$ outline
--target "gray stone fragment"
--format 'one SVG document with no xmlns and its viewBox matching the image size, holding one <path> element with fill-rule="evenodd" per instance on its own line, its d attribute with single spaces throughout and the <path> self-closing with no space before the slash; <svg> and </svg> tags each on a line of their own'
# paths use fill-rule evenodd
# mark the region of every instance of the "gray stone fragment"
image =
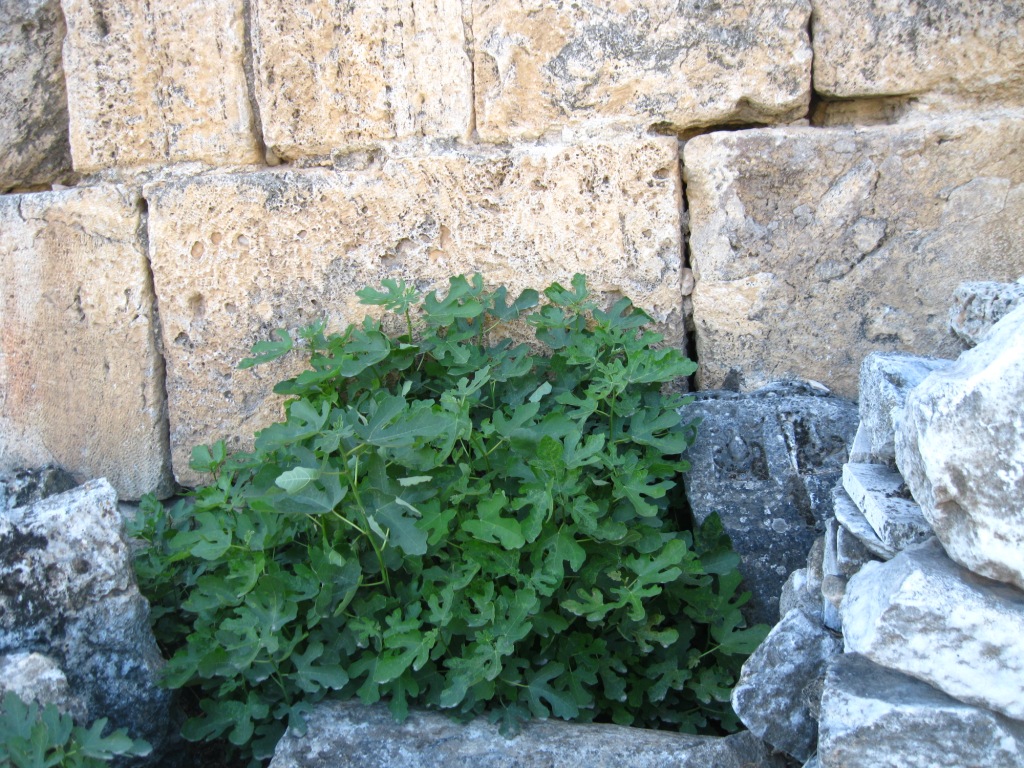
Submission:
<svg viewBox="0 0 1024 768">
<path fill-rule="evenodd" d="M 932 531 L 919 506 L 911 497 L 900 474 L 880 465 L 866 464 L 846 464 L 843 468 L 843 487 L 867 520 L 882 542 L 897 551 L 926 539 L 932 535 Z"/>
<path fill-rule="evenodd" d="M 802 768 L 820 768 L 821 764 L 817 755 L 816 755 L 806 762 L 804 764 Z"/>
<path fill-rule="evenodd" d="M 112 728 L 125 728 L 133 738 L 145 738 L 154 748 L 154 761 L 169 736 L 170 693 L 156 683 L 163 663 L 149 625 L 149 606 L 138 590 L 115 493 L 106 480 L 96 480 L 70 491 L 0 514 L 0 655 L 34 650 L 53 658 L 65 672 L 71 691 L 84 701 L 88 720 L 108 717 Z"/>
<path fill-rule="evenodd" d="M 748 732 L 724 738 L 687 735 L 609 725 L 567 723 L 553 720 L 527 723 L 518 735 L 509 739 L 499 735 L 497 727 L 480 718 L 461 724 L 437 712 L 413 711 L 404 723 L 397 723 L 384 705 L 366 706 L 356 701 L 319 703 L 306 718 L 308 727 L 303 736 L 289 729 L 279 743 L 269 767 L 274 768 L 466 768 L 658 768 L 669 765 L 679 768 L 781 768 L 781 762 L 771 757 L 765 745 Z"/>
<path fill-rule="evenodd" d="M 746 588 L 754 594 L 744 611 L 749 621 L 775 623 L 780 592 L 789 573 L 801 566 L 814 538 L 822 533 L 826 520 L 831 517 L 831 491 L 840 473 L 856 428 L 856 406 L 847 400 L 810 394 L 816 390 L 807 385 L 794 389 L 778 385 L 746 395 L 720 391 L 697 393 L 697 399 L 683 411 L 687 419 L 701 417 L 697 442 L 687 451 L 692 468 L 687 477 L 686 495 L 698 524 L 715 511 L 720 514 L 724 526 L 742 560 L 741 566 Z"/>
<path fill-rule="evenodd" d="M 836 632 L 841 632 L 843 627 L 842 608 L 842 603 L 847 587 L 847 579 L 843 577 L 829 574 L 823 578 L 821 590 L 822 606 L 822 621 L 825 627 Z"/>
<path fill-rule="evenodd" d="M 933 371 L 952 365 L 950 360 L 889 352 L 883 353 L 875 352 L 866 357 L 860 368 L 859 387 L 859 411 L 861 422 L 869 448 L 870 459 L 860 459 L 869 463 L 883 463 L 895 468 L 894 419 L 903 406 L 910 391 Z M 851 455 L 851 463 L 858 463 Z"/>
<path fill-rule="evenodd" d="M 845 530 L 853 536 L 871 553 L 884 560 L 891 559 L 898 551 L 881 541 L 870 524 L 840 483 L 833 491 L 833 507 L 835 516 Z"/>
<path fill-rule="evenodd" d="M 69 714 L 81 723 L 86 716 L 86 706 L 81 697 L 74 695 L 70 689 L 66 675 L 54 659 L 39 653 L 29 652 L 21 652 L 0 656 L 0 699 L 6 691 L 12 691 L 25 702 L 34 701 L 43 706 L 54 704 L 61 713 Z"/>
<path fill-rule="evenodd" d="M 862 542 L 844 527 L 840 525 L 837 532 L 836 543 L 836 558 L 837 574 L 848 578 L 858 572 L 865 563 L 878 559 L 866 548 Z"/>
<path fill-rule="evenodd" d="M 792 572 L 783 587 L 779 600 L 779 609 L 780 617 L 785 617 L 790 611 L 800 610 L 813 619 L 821 621 L 821 602 L 820 581 L 816 588 L 812 588 L 807 568 L 801 568 Z"/>
<path fill-rule="evenodd" d="M 10 477 L 0 483 L 0 511 L 15 507 L 24 506 L 76 487 L 78 484 L 73 475 L 58 467 L 49 466 L 38 469 L 18 470 L 12 473 Z"/>
<path fill-rule="evenodd" d="M 905 551 L 886 563 L 868 563 L 850 580 L 843 603 L 843 630 L 846 651 L 861 653 L 879 665 L 916 677 L 962 701 L 997 711 L 1019 720 L 1024 718 L 1024 594 L 1005 584 L 981 578 L 950 561 L 935 538 Z"/>
<path fill-rule="evenodd" d="M 1024 763 L 1024 724 L 960 702 L 922 682 L 877 666 L 856 654 L 836 656 L 828 668 L 821 704 L 819 755 L 821 768 L 933 768 L 937 766 L 1001 768 L 1020 768 Z"/>
<path fill-rule="evenodd" d="M 871 439 L 862 420 L 858 426 L 849 456 L 849 461 L 855 463 L 870 463 L 873 458 L 871 448 Z"/>
<path fill-rule="evenodd" d="M 813 693 L 821 694 L 816 684 L 824 674 L 825 664 L 830 657 L 842 651 L 842 640 L 798 610 L 787 613 L 745 663 L 732 695 L 733 709 L 751 731 L 769 744 L 799 760 L 805 760 L 814 754 L 817 737 L 817 723 L 811 712 L 818 706 Z"/>
<path fill-rule="evenodd" d="M 972 348 L 982 341 L 991 329 L 993 325 L 1018 306 L 1024 304 L 1024 283 L 1019 281 L 1015 283 L 985 282 L 964 282 L 957 287 L 953 296 L 953 305 L 950 310 L 950 328 L 954 334 Z"/>
<path fill-rule="evenodd" d="M 932 374 L 910 395 L 896 434 L 897 462 L 915 499 L 951 558 L 983 576 L 1011 583 L 1024 590 L 1024 387 L 1024 306 L 1019 307 L 998 322 L 979 346 L 962 354 L 953 366 Z"/>
</svg>

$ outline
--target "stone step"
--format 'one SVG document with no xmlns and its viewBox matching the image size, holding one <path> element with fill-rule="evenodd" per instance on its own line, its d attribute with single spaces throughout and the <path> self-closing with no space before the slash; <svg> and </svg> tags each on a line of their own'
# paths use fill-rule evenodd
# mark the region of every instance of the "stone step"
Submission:
<svg viewBox="0 0 1024 768">
<path fill-rule="evenodd" d="M 900 474 L 879 464 L 848 464 L 843 467 L 843 487 L 883 543 L 893 550 L 901 550 L 912 544 L 923 541 L 932 535 L 931 528 L 917 504 L 910 496 Z"/>
</svg>

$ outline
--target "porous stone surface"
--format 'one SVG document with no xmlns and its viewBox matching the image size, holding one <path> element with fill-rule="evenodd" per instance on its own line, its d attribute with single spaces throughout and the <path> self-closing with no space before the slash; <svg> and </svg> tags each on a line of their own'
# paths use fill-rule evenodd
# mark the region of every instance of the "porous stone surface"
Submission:
<svg viewBox="0 0 1024 768">
<path fill-rule="evenodd" d="M 540 721 L 527 723 L 519 735 L 505 739 L 483 718 L 460 724 L 442 713 L 413 711 L 404 723 L 397 723 L 384 705 L 367 706 L 354 702 L 321 702 L 307 716 L 308 729 L 303 736 L 289 728 L 277 747 L 269 768 L 314 768 L 328 764 L 334 768 L 430 768 L 441 765 L 451 768 L 572 768 L 583 765 L 598 768 L 659 768 L 670 765 L 680 768 L 702 768 L 713 765 L 719 768 L 781 768 L 782 763 L 771 757 L 766 747 L 749 732 L 727 737 L 697 736 L 608 725 Z"/>
<path fill-rule="evenodd" d="M 68 114 L 61 54 L 65 26 L 59 0 L 0 0 L 0 193 L 18 187 L 47 184 L 64 177 L 71 167 L 68 133 Z"/>
<path fill-rule="evenodd" d="M 950 561 L 935 538 L 905 551 L 886 563 L 868 563 L 849 581 L 843 606 L 843 630 L 846 651 L 861 653 L 879 665 L 918 678 L 966 703 L 988 708 L 1019 720 L 1024 718 L 1024 617 L 1024 595 L 1013 587 L 978 576 Z"/>
<path fill-rule="evenodd" d="M 383 140 L 423 137 L 468 139 L 471 128 L 473 100 L 472 65 L 467 49 L 468 4 L 457 0 L 389 0 L 382 2 L 339 0 L 307 4 L 298 10 L 293 0 L 252 0 L 255 86 L 267 148 L 280 158 L 293 159 L 371 147 Z"/>
<path fill-rule="evenodd" d="M 78 485 L 73 475 L 58 467 L 49 466 L 37 469 L 24 469 L 13 472 L 7 477 L 0 480 L 0 514 L 10 508 L 30 504 L 52 495 L 72 489 Z"/>
<path fill-rule="evenodd" d="M 861 366 L 859 378 L 859 410 L 862 428 L 869 442 L 868 457 L 861 460 L 876 463 L 884 463 L 895 469 L 895 453 L 894 440 L 895 418 L 902 409 L 911 390 L 933 371 L 943 368 L 951 364 L 950 360 L 917 356 L 900 353 L 886 353 L 874 352 L 867 356 Z"/>
<path fill-rule="evenodd" d="M 56 464 L 81 479 L 105 476 L 124 498 L 137 498 L 150 491 L 164 496 L 171 489 L 162 360 L 156 347 L 153 296 L 144 242 L 144 221 L 139 194 L 121 187 L 97 186 L 55 192 L 0 196 L 0 474 L 20 468 Z"/>
<path fill-rule="evenodd" d="M 89 721 L 107 716 L 112 728 L 124 727 L 135 738 L 146 738 L 158 754 L 168 736 L 170 692 L 157 684 L 163 662 L 149 626 L 149 606 L 138 590 L 114 490 L 105 480 L 96 480 L 70 491 L 50 497 L 29 506 L 14 508 L 0 515 L 0 655 L 34 651 L 50 657 L 64 670 L 71 692 L 83 700 Z"/>
<path fill-rule="evenodd" d="M 904 351 L 952 359 L 963 349 L 944 322 L 952 287 L 967 279 L 1015 280 L 1024 270 L 1024 251 L 1014 245 L 1024 240 L 1024 159 L 1016 149 L 1024 139 L 1024 119 L 963 117 L 857 129 L 782 128 L 710 133 L 688 141 L 684 151 L 684 171 L 689 207 L 691 264 L 696 279 L 693 300 L 700 388 L 717 388 L 727 381 L 748 390 L 770 380 L 797 377 L 820 381 L 841 395 L 855 397 L 861 361 L 872 351 Z"/>
<path fill-rule="evenodd" d="M 359 304 L 354 291 L 387 277 L 400 278 L 422 289 L 446 288 L 449 275 L 479 271 L 490 285 L 506 284 L 512 292 L 558 280 L 567 285 L 575 272 L 586 273 L 591 290 L 629 297 L 650 313 L 670 344 L 682 344 L 680 184 L 675 139 L 654 139 L 641 142 L 618 142 L 435 154 L 428 157 L 384 156 L 374 168 L 344 171 L 318 169 L 215 175 L 148 187 L 150 247 L 167 361 L 172 450 L 176 477 L 186 485 L 199 479 L 187 467 L 192 447 L 224 438 L 233 449 L 251 445 L 253 432 L 280 418 L 281 399 L 270 395 L 273 384 L 293 373 L 287 366 L 236 370 L 255 341 L 270 338 L 274 327 L 298 327 L 325 315 L 334 331 L 361 320 L 369 308 Z"/>
<path fill-rule="evenodd" d="M 987 334 L 993 325 L 1018 306 L 1024 305 L 1024 279 L 1014 283 L 982 282 L 968 282 L 960 284 L 953 293 L 953 302 L 949 317 L 950 327 L 954 334 L 970 347 L 976 346 Z"/>
<path fill-rule="evenodd" d="M 817 739 L 817 701 L 811 699 L 820 696 L 820 684 L 828 659 L 842 651 L 842 639 L 821 626 L 819 621 L 811 619 L 802 610 L 792 610 L 786 614 L 743 665 L 740 677 L 732 693 L 732 705 L 737 715 L 750 731 L 772 746 L 803 762 L 815 753 Z"/>
<path fill-rule="evenodd" d="M 865 547 L 867 551 L 883 560 L 891 559 L 898 550 L 884 543 L 878 536 L 867 519 L 840 484 L 833 491 L 833 511 L 838 522 Z"/>
<path fill-rule="evenodd" d="M 925 93 L 931 91 L 952 95 L 982 97 L 1020 103 L 1024 102 L 1024 8 L 1017 1 L 980 3 L 973 0 L 904 0 L 896 4 L 887 0 L 814 0 L 814 88 L 823 95 L 846 98 Z"/>
<path fill-rule="evenodd" d="M 474 60 L 477 129 L 484 142 L 535 138 L 566 127 L 583 133 L 654 128 L 671 131 L 730 122 L 784 122 L 805 115 L 809 101 L 811 52 L 806 28 L 811 6 L 807 0 L 768 0 L 756 3 L 734 0 L 719 3 L 667 0 L 610 3 L 588 0 L 572 3 L 540 3 L 533 0 L 473 0 Z"/>
<path fill-rule="evenodd" d="M 778 620 L 778 600 L 789 573 L 803 565 L 807 553 L 831 516 L 831 491 L 841 474 L 841 468 L 857 426 L 856 405 L 843 399 L 811 394 L 815 390 L 805 385 L 777 386 L 746 395 L 720 391 L 696 392 L 696 400 L 682 411 L 687 419 L 700 418 L 697 441 L 688 450 L 687 456 L 692 465 L 685 486 L 688 502 L 698 524 L 717 511 L 740 557 L 745 588 L 752 592 L 752 599 L 743 609 L 749 621 L 773 624 Z"/>
<path fill-rule="evenodd" d="M 0 701 L 7 691 L 12 691 L 24 702 L 36 701 L 42 706 L 52 704 L 63 713 L 73 715 L 80 723 L 86 716 L 87 709 L 84 701 L 71 692 L 66 675 L 54 659 L 43 654 L 32 652 L 18 652 L 0 656 Z"/>
<path fill-rule="evenodd" d="M 912 498 L 900 474 L 881 465 L 846 463 L 843 468 L 843 487 L 860 510 L 882 542 L 888 547 L 897 551 L 924 540 L 933 535 L 930 524 L 923 514 L 920 507 Z"/>
<path fill-rule="evenodd" d="M 210 164 L 240 164 L 262 162 L 244 70 L 245 39 L 244 0 L 210 0 L 200 3 L 177 0 L 156 4 L 83 0 L 63 0 L 67 26 L 64 56 L 70 118 L 70 144 L 75 169 L 82 172 L 185 161 L 199 161 Z"/>
<path fill-rule="evenodd" d="M 977 347 L 964 353 L 954 365 L 932 374 L 910 394 L 896 434 L 896 458 L 907 484 L 949 555 L 957 562 L 982 575 L 1024 588 L 1024 405 L 1024 305 L 1003 318 Z"/>
<path fill-rule="evenodd" d="M 937 766 L 983 766 L 994 768 L 1017 768 L 1024 763 L 1024 724 L 956 700 L 920 681 L 877 666 L 856 654 L 836 656 L 828 667 L 821 703 L 819 757 L 821 768 L 933 768 Z"/>
</svg>

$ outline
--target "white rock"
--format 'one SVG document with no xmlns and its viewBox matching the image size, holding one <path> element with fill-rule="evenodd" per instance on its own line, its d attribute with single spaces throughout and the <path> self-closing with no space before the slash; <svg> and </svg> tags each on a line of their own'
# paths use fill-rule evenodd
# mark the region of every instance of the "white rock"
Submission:
<svg viewBox="0 0 1024 768">
<path fill-rule="evenodd" d="M 1012 283 L 984 282 L 969 282 L 961 283 L 954 292 L 953 301 L 949 317 L 950 327 L 954 334 L 970 346 L 976 346 L 988 333 L 995 324 L 1014 309 L 1024 303 L 1024 282 Z"/>
<path fill-rule="evenodd" d="M 1024 588 L 1024 305 L 1000 320 L 977 347 L 963 354 L 952 367 L 932 373 L 909 397 L 896 437 L 896 461 L 922 511 L 952 559 L 977 573 Z"/>
<path fill-rule="evenodd" d="M 842 525 L 844 529 L 857 539 L 869 552 L 885 561 L 896 555 L 897 551 L 880 540 L 871 525 L 844 489 L 839 485 L 833 490 L 833 507 L 836 518 Z"/>
<path fill-rule="evenodd" d="M 843 466 L 843 487 L 867 520 L 882 542 L 892 549 L 901 550 L 910 545 L 924 540 L 932 535 L 932 531 L 919 506 L 910 497 L 902 478 L 898 473 L 876 464 L 848 464 Z"/>
<path fill-rule="evenodd" d="M 36 701 L 42 706 L 53 704 L 63 713 L 70 714 L 81 722 L 86 716 L 87 710 L 85 702 L 71 692 L 67 678 L 57 661 L 50 657 L 39 653 L 25 651 L 0 656 L 0 699 L 5 691 L 13 691 L 23 702 Z"/>
<path fill-rule="evenodd" d="M 880 665 L 916 677 L 964 702 L 985 707 L 1017 719 L 1024 719 L 1024 594 L 1004 584 L 981 578 L 951 562 L 935 539 L 905 551 L 886 563 L 868 563 L 850 580 L 843 605 L 843 629 L 846 651 L 861 653 Z"/>
</svg>

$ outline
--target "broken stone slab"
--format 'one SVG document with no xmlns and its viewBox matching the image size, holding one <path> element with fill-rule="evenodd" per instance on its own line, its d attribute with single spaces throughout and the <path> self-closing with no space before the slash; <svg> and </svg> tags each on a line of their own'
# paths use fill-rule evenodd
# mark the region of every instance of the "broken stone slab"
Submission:
<svg viewBox="0 0 1024 768">
<path fill-rule="evenodd" d="M 749 622 L 774 624 L 778 619 L 778 600 L 789 573 L 803 565 L 809 549 L 831 515 L 831 490 L 838 478 L 856 426 L 856 405 L 840 398 L 809 395 L 805 386 L 789 390 L 780 386 L 744 395 L 723 391 L 697 392 L 694 402 L 681 411 L 686 419 L 701 418 L 697 440 L 686 453 L 691 465 L 684 491 L 697 524 L 717 512 L 740 557 L 745 589 L 752 591 L 752 600 L 742 609 Z"/>
<path fill-rule="evenodd" d="M 13 508 L 0 515 L 0 655 L 32 651 L 51 657 L 65 673 L 70 691 L 84 702 L 88 722 L 106 716 L 112 728 L 125 728 L 133 738 L 145 738 L 154 748 L 154 760 L 171 736 L 170 709 L 171 693 L 158 683 L 163 663 L 149 624 L 149 604 L 139 593 L 114 489 L 104 480 L 95 481 L 24 507 Z"/>
<path fill-rule="evenodd" d="M 0 316 L 3 320 L 0 348 L 0 471 L 4 476 L 22 467 L 59 466 L 79 479 L 105 477 L 128 500 L 150 493 L 167 496 L 171 488 L 162 359 L 157 347 L 154 299 L 145 247 L 145 222 L 140 194 L 124 187 L 103 185 L 43 193 L 0 196 Z"/>
<path fill-rule="evenodd" d="M 950 561 L 935 538 L 909 549 L 886 563 L 868 563 L 849 581 L 843 606 L 843 629 L 846 651 L 860 653 L 880 665 L 917 678 L 966 703 L 988 708 L 1019 720 L 1024 716 L 1024 594 L 1008 585 L 982 578 Z"/>
<path fill-rule="evenodd" d="M 447 768 L 574 768 L 581 765 L 602 768 L 658 768 L 669 765 L 685 768 L 782 768 L 782 762 L 772 757 L 764 744 L 748 732 L 726 737 L 698 736 L 609 725 L 568 723 L 550 720 L 528 722 L 519 734 L 508 739 L 499 735 L 497 727 L 480 718 L 461 724 L 438 712 L 412 711 L 406 721 L 398 724 L 383 704 L 368 706 L 354 701 L 319 703 L 306 715 L 307 729 L 302 736 L 290 727 L 278 744 L 269 768 L 312 768 L 329 764 L 333 768 L 432 768 L 443 765 Z"/>
<path fill-rule="evenodd" d="M 1024 380 L 1024 305 L 1000 320 L 978 346 L 964 353 L 954 365 L 931 374 L 909 397 L 896 433 L 896 459 L 910 489 L 950 557 L 978 574 L 1024 588 Z"/>
<path fill-rule="evenodd" d="M 1024 103 L 1024 41 L 1019 33 L 1024 21 L 1024 8 L 1018 3 L 978 3 L 971 0 L 946 0 L 939 11 L 927 0 L 909 0 L 895 4 L 879 0 L 814 0 L 814 88 L 819 94 L 846 99 L 911 94 L 920 96 L 933 92 L 951 96 L 1019 104 Z"/>
<path fill-rule="evenodd" d="M 826 574 L 822 581 L 821 593 L 822 609 L 822 622 L 825 627 L 840 634 L 843 627 L 843 601 L 849 580 L 841 576 Z"/>
<path fill-rule="evenodd" d="M 843 487 L 883 543 L 892 549 L 899 551 L 910 545 L 924 540 L 933 535 L 932 531 L 919 506 L 913 499 L 900 474 L 881 465 L 847 463 L 843 468 Z"/>
<path fill-rule="evenodd" d="M 837 571 L 836 575 L 842 576 L 847 578 L 858 572 L 865 563 L 879 559 L 876 555 L 868 550 L 861 541 L 840 524 L 836 534 L 836 558 L 835 563 Z"/>
<path fill-rule="evenodd" d="M 859 381 L 859 410 L 862 427 L 866 432 L 870 447 L 868 451 L 870 458 L 861 460 L 867 463 L 881 463 L 895 469 L 895 450 L 894 443 L 895 419 L 901 411 L 911 390 L 932 372 L 950 366 L 953 361 L 905 354 L 874 352 L 867 356 L 861 366 Z"/>
<path fill-rule="evenodd" d="M 790 612 L 794 610 L 801 610 L 808 616 L 817 621 L 821 622 L 821 598 L 820 583 L 815 587 L 809 577 L 807 568 L 798 568 L 791 573 L 784 584 L 779 599 L 779 615 L 783 618 Z"/>
<path fill-rule="evenodd" d="M 784 123 L 805 115 L 809 101 L 811 53 L 807 30 L 811 4 L 803 0 L 770 0 L 727 5 L 648 0 L 619 4 L 587 0 L 570 4 L 539 4 L 515 0 L 473 0 L 474 70 L 476 89 L 476 124 L 481 139 L 490 142 L 531 139 L 566 129 L 582 134 L 613 132 L 642 132 L 651 127 L 678 132 L 696 127 L 738 122 Z"/>
<path fill-rule="evenodd" d="M 820 695 L 820 683 L 828 659 L 842 651 L 842 639 L 830 632 L 799 609 L 787 613 L 743 665 L 740 677 L 732 693 L 732 705 L 737 715 L 750 731 L 773 747 L 801 761 L 806 760 L 814 754 L 817 742 L 817 701 L 812 699 Z"/>
<path fill-rule="evenodd" d="M 64 3 L 67 31 L 63 54 L 70 118 L 70 145 L 76 171 L 84 172 L 196 160 L 211 165 L 263 163 L 251 107 L 245 73 L 246 22 L 244 0 L 208 0 L 202 3 L 174 0 L 153 6 L 135 3 L 110 3 L 105 0 L 82 0 Z"/>
<path fill-rule="evenodd" d="M 1024 305 L 1024 278 L 1014 283 L 982 282 L 968 282 L 960 284 L 954 292 L 949 318 L 950 328 L 957 337 L 970 347 L 975 346 L 982 341 L 994 325 L 1018 306 Z"/>
<path fill-rule="evenodd" d="M 71 692 L 66 675 L 54 659 L 43 654 L 25 651 L 0 656 L 0 701 L 6 691 L 12 691 L 24 702 L 36 701 L 42 706 L 52 704 L 62 713 L 71 715 L 78 723 L 84 723 L 87 710 L 85 702 Z"/>
<path fill-rule="evenodd" d="M 692 296 L 698 361 L 697 387 L 754 389 L 771 380 L 798 378 L 820 381 L 841 396 L 856 398 L 860 365 L 871 351 L 900 351 L 954 359 L 963 345 L 949 333 L 946 320 L 951 286 L 970 279 L 1014 280 L 1024 272 L 1024 250 L 1006 244 L 1024 241 L 1024 168 L 1016 149 L 1024 140 L 1024 118 L 966 115 L 891 126 L 831 129 L 790 127 L 710 133 L 688 140 L 683 153 L 691 235 L 689 243 L 695 286 Z"/>
<path fill-rule="evenodd" d="M 878 666 L 856 654 L 836 656 L 828 667 L 821 704 L 818 750 L 821 768 L 877 768 L 881 766 L 899 766 L 903 768 L 933 768 L 937 766 L 984 766 L 988 768 L 1019 768 L 1024 762 L 1024 724 L 956 700 L 920 681 Z"/>
<path fill-rule="evenodd" d="M 356 290 L 385 278 L 401 279 L 425 292 L 435 288 L 446 291 L 450 275 L 480 271 L 489 286 L 505 284 L 514 295 L 526 287 L 544 288 L 556 279 L 567 285 L 575 272 L 586 273 L 590 290 L 612 296 L 626 295 L 650 314 L 670 345 L 682 345 L 685 334 L 680 296 L 681 234 L 677 140 L 670 138 L 571 145 L 450 151 L 425 157 L 381 155 L 379 165 L 358 170 L 271 170 L 241 174 L 215 174 L 145 187 L 149 208 L 149 243 L 164 340 L 174 469 L 182 484 L 194 484 L 202 478 L 188 467 L 191 448 L 225 438 L 230 449 L 251 448 L 254 432 L 281 418 L 282 399 L 272 394 L 273 384 L 302 370 L 299 354 L 283 364 L 240 371 L 236 368 L 256 341 L 269 339 L 277 327 L 297 328 L 326 317 L 329 331 L 340 331 L 376 309 L 359 303 Z"/>
<path fill-rule="evenodd" d="M 0 4 L 0 147 L 0 193 L 14 188 L 48 184 L 65 180 L 72 167 L 68 139 L 68 111 L 61 57 L 65 26 L 59 0 L 3 0 Z"/>
<path fill-rule="evenodd" d="M 469 139 L 473 106 L 472 64 L 468 51 L 469 9 L 457 0 L 418 2 L 356 3 L 333 0 L 311 4 L 298 14 L 291 0 L 253 0 L 252 7 L 255 88 L 267 149 L 279 158 L 293 160 L 355 150 L 366 150 L 386 140 L 399 140 L 417 136 L 439 139 Z"/>
<path fill-rule="evenodd" d="M 883 560 L 891 559 L 899 551 L 884 543 L 878 536 L 866 518 L 840 484 L 833 489 L 833 508 L 835 516 L 845 530 L 858 540 L 867 551 Z"/>
</svg>

